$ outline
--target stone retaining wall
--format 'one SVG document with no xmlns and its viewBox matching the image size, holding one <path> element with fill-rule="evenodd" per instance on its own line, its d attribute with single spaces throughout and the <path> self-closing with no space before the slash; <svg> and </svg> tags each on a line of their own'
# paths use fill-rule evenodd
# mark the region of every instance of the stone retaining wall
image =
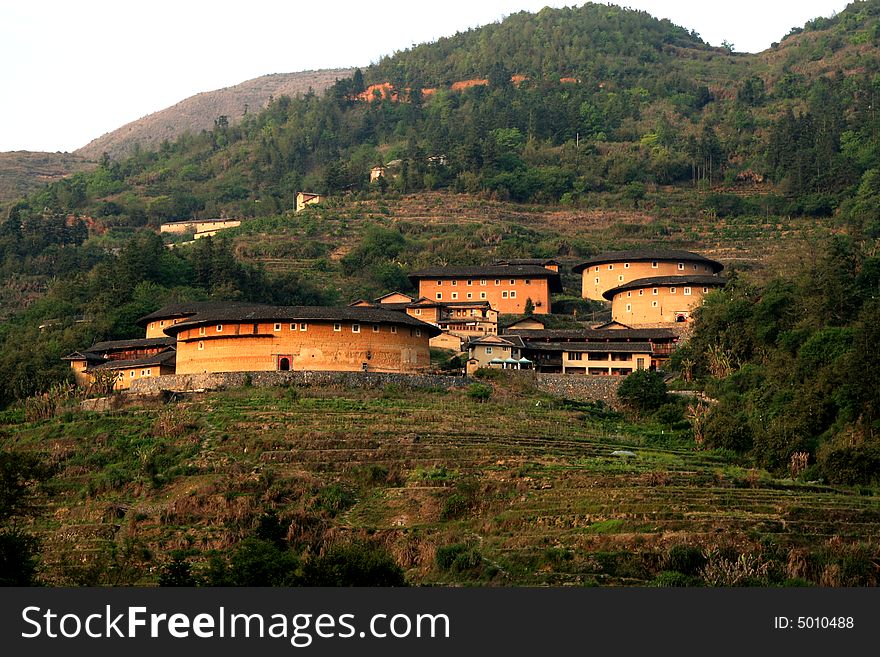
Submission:
<svg viewBox="0 0 880 657">
<path fill-rule="evenodd" d="M 567 374 L 538 374 L 536 380 L 537 387 L 544 392 L 560 397 L 581 401 L 593 401 L 600 400 L 611 406 L 618 406 L 617 388 L 625 377 L 618 376 L 575 375 Z"/>
<path fill-rule="evenodd" d="M 413 388 L 464 388 L 477 381 L 470 377 L 421 374 L 407 374 L 364 372 L 292 371 L 259 371 L 247 372 L 188 374 L 143 378 L 132 381 L 130 392 L 137 395 L 156 394 L 165 391 L 183 392 L 187 391 L 216 390 L 252 385 L 258 387 L 266 387 L 287 385 L 306 386 L 329 386 L 379 388 L 390 385 Z M 624 377 L 579 375 L 516 373 L 511 372 L 510 377 L 520 376 L 532 379 L 539 390 L 556 396 L 582 401 L 601 400 L 612 406 L 617 405 L 617 388 Z"/>
<path fill-rule="evenodd" d="M 472 380 L 462 377 L 421 374 L 409 374 L 361 372 L 305 371 L 259 371 L 247 372 L 187 374 L 137 379 L 131 383 L 131 393 L 154 393 L 162 391 L 178 391 L 217 390 L 252 385 L 258 387 L 265 387 L 286 385 L 307 386 L 331 386 L 375 388 L 390 385 L 417 388 L 429 388 L 433 387 L 448 388 L 465 387 L 471 384 Z"/>
</svg>

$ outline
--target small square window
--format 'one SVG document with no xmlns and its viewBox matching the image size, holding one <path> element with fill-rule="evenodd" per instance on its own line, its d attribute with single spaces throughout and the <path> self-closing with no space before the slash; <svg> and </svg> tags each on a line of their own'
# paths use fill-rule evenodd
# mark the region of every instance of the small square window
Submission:
<svg viewBox="0 0 880 657">
<path fill-rule="evenodd" d="M 598 272 L 600 268 L 598 267 L 600 266 L 596 266 L 595 269 L 596 272 Z"/>
<path fill-rule="evenodd" d="M 273 329 L 276 332 L 280 332 L 281 330 L 281 324 L 279 323 L 275 323 Z"/>
<path fill-rule="evenodd" d="M 437 286 L 442 286 L 442 280 L 438 280 L 437 282 Z"/>
<path fill-rule="evenodd" d="M 658 295 L 658 288 L 653 288 L 652 290 L 652 294 L 654 295 Z"/>
<path fill-rule="evenodd" d="M 598 285 L 600 283 L 600 279 L 599 278 L 595 278 L 595 283 Z"/>
<path fill-rule="evenodd" d="M 631 312 L 632 308 L 631 304 L 626 304 L 626 312 Z"/>
<path fill-rule="evenodd" d="M 703 289 L 703 293 L 707 293 L 709 292 L 709 288 L 708 287 L 704 287 Z"/>
<path fill-rule="evenodd" d="M 295 331 L 297 327 L 295 323 L 291 323 L 290 326 L 290 331 Z"/>
<path fill-rule="evenodd" d="M 334 323 L 333 330 L 337 332 L 341 331 L 341 324 L 339 323 Z"/>
<path fill-rule="evenodd" d="M 199 341 L 198 344 L 198 350 L 204 350 L 204 343 L 203 341 Z"/>
<path fill-rule="evenodd" d="M 502 298 L 504 299 L 508 298 L 508 292 L 506 291 L 502 291 Z"/>
<path fill-rule="evenodd" d="M 516 283 L 515 279 L 510 279 L 510 285 L 515 285 Z"/>
<path fill-rule="evenodd" d="M 684 267 L 684 263 L 678 263 L 678 269 L 680 270 L 684 270 L 685 266 Z"/>
<path fill-rule="evenodd" d="M 494 283 L 496 286 L 500 285 L 500 279 L 495 279 Z"/>
<path fill-rule="evenodd" d="M 451 298 L 454 300 L 458 299 L 458 294 L 459 293 L 455 292 L 451 294 Z"/>
<path fill-rule="evenodd" d="M 624 263 L 624 268 L 629 268 L 630 266 L 630 264 L 628 263 Z"/>
<path fill-rule="evenodd" d="M 397 332 L 397 327 L 393 325 L 390 327 L 390 331 L 392 334 L 396 334 Z"/>
<path fill-rule="evenodd" d="M 510 298 L 516 298 L 516 291 L 510 291 Z"/>
<path fill-rule="evenodd" d="M 358 324 L 352 324 L 352 332 L 355 333 L 359 333 L 360 331 L 360 325 Z"/>
<path fill-rule="evenodd" d="M 415 315 L 418 316 L 422 315 L 421 314 L 421 309 L 416 309 L 415 311 Z"/>
<path fill-rule="evenodd" d="M 491 354 L 493 353 L 493 349 L 491 346 L 487 346 L 485 349 L 485 353 L 490 355 Z"/>
<path fill-rule="evenodd" d="M 651 263 L 652 268 L 658 268 L 658 262 L 656 261 L 652 261 L 652 265 Z"/>
<path fill-rule="evenodd" d="M 613 264 L 609 264 L 608 266 L 608 270 L 613 270 Z"/>
<path fill-rule="evenodd" d="M 164 326 L 165 323 L 163 319 L 161 322 L 160 320 L 160 327 Z"/>
<path fill-rule="evenodd" d="M 436 295 L 437 300 L 441 300 L 442 298 L 442 293 L 438 292 Z"/>
<path fill-rule="evenodd" d="M 530 279 L 525 279 L 525 283 L 526 285 L 530 285 L 531 282 Z"/>
<path fill-rule="evenodd" d="M 299 326 L 299 331 L 307 331 L 307 324 L 305 323 L 300 323 Z"/>
<path fill-rule="evenodd" d="M 675 287 L 671 287 L 670 290 L 670 294 L 674 294 L 676 293 L 676 289 Z"/>
<path fill-rule="evenodd" d="M 216 327 L 216 330 L 218 333 L 223 331 L 223 326 L 222 324 L 218 324 Z"/>
<path fill-rule="evenodd" d="M 132 370 L 130 372 L 130 378 L 134 378 L 135 376 L 135 372 L 136 371 Z"/>
<path fill-rule="evenodd" d="M 624 278 L 623 274 L 618 276 L 618 281 L 621 282 L 623 282 Z"/>
<path fill-rule="evenodd" d="M 643 296 L 644 290 L 640 289 L 639 291 L 638 289 L 638 294 L 639 296 Z"/>
<path fill-rule="evenodd" d="M 627 291 L 627 296 L 628 298 L 631 297 L 631 291 Z"/>
<path fill-rule="evenodd" d="M 652 307 L 656 308 L 657 306 L 658 308 L 658 303 L 656 300 L 652 302 Z"/>
<path fill-rule="evenodd" d="M 380 331 L 380 327 L 378 324 L 374 324 L 372 328 L 373 332 L 375 333 L 379 333 Z"/>
<path fill-rule="evenodd" d="M 457 281 L 455 280 L 454 279 L 451 283 L 452 286 L 457 286 Z"/>
<path fill-rule="evenodd" d="M 470 286 L 472 285 L 473 281 L 470 279 L 467 280 L 467 285 Z"/>
<path fill-rule="evenodd" d="M 481 279 L 480 284 L 482 286 L 486 286 L 487 284 L 487 280 L 485 279 Z"/>
<path fill-rule="evenodd" d="M 480 298 L 482 299 L 486 299 L 487 297 L 486 292 L 481 292 L 480 294 Z"/>
<path fill-rule="evenodd" d="M 698 270 L 698 267 L 695 263 L 693 266 L 693 270 L 696 271 Z"/>
<path fill-rule="evenodd" d="M 416 329 L 415 332 L 416 337 L 421 337 L 421 331 L 420 329 Z"/>
<path fill-rule="evenodd" d="M 467 293 L 466 297 L 468 298 L 466 299 L 472 299 L 472 293 Z"/>
<path fill-rule="evenodd" d="M 199 335 L 205 335 L 206 333 L 206 328 L 203 326 L 199 328 Z"/>
<path fill-rule="evenodd" d="M 684 288 L 683 289 L 683 294 L 686 295 L 691 295 L 691 289 L 690 287 L 686 287 Z"/>
</svg>

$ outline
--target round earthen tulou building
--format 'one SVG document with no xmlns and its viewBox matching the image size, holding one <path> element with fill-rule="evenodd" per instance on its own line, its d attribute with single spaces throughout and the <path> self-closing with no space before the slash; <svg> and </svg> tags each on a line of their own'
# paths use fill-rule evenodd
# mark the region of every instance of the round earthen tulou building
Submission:
<svg viewBox="0 0 880 657">
<path fill-rule="evenodd" d="M 724 286 L 724 280 L 717 275 L 725 268 L 721 263 L 689 251 L 648 249 L 612 252 L 598 255 L 574 267 L 573 271 L 582 275 L 582 298 L 611 301 L 612 320 L 628 326 L 644 326 L 688 322 L 693 310 L 701 304 L 704 296 L 713 290 Z"/>
</svg>

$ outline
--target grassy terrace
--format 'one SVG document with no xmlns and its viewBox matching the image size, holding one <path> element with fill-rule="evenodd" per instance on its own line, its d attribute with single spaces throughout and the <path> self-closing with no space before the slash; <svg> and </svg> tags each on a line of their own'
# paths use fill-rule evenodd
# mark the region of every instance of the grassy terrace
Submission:
<svg viewBox="0 0 880 657">
<path fill-rule="evenodd" d="M 273 508 L 289 527 L 289 539 L 313 549 L 351 535 L 385 543 L 414 584 L 623 585 L 655 582 L 662 571 L 694 569 L 675 561 L 675 555 L 710 554 L 704 583 L 739 583 L 754 575 L 765 584 L 792 580 L 835 585 L 874 584 L 880 524 L 880 499 L 872 489 L 848 490 L 775 479 L 766 473 L 737 466 L 723 454 L 695 450 L 686 432 L 626 420 L 603 411 L 501 386 L 485 404 L 471 399 L 463 391 L 244 389 L 193 397 L 168 405 L 133 407 L 110 413 L 71 412 L 48 421 L 0 423 L 0 437 L 8 448 L 40 452 L 59 469 L 44 487 L 43 510 L 33 528 L 43 541 L 41 577 L 51 584 L 153 583 L 172 550 L 185 550 L 198 570 L 214 551 L 224 551 L 252 532 L 261 512 Z M 632 451 L 636 456 L 614 456 L 614 450 Z"/>
</svg>

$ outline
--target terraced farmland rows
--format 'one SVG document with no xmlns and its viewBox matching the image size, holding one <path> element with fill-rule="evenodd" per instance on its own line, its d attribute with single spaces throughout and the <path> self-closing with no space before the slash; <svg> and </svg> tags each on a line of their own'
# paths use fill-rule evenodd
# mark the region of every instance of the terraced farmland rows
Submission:
<svg viewBox="0 0 880 657">
<path fill-rule="evenodd" d="M 249 533 L 258 514 L 268 506 L 289 520 L 292 535 L 306 531 L 316 522 L 333 535 L 370 536 L 387 544 L 415 582 L 518 584 L 628 584 L 648 582 L 663 568 L 664 556 L 672 546 L 689 545 L 733 554 L 782 555 L 782 559 L 834 549 L 853 550 L 880 542 L 880 498 L 871 491 L 853 491 L 778 479 L 728 463 L 723 455 L 696 450 L 679 434 L 663 428 L 601 419 L 555 406 L 552 400 L 500 393 L 484 405 L 459 392 L 273 389 L 246 389 L 197 397 L 171 408 L 130 409 L 111 415 L 86 414 L 54 421 L 1 427 L 4 437 L 19 449 L 38 450 L 59 464 L 60 472 L 50 483 L 44 516 L 35 526 L 45 541 L 43 569 L 48 582 L 87 583 L 87 572 L 70 565 L 103 559 L 136 545 L 148 553 L 129 557 L 140 565 L 139 581 L 153 581 L 157 564 L 170 549 L 224 550 Z M 470 568 L 439 570 L 435 558 L 437 547 L 459 545 L 477 555 Z M 351 491 L 349 504 L 324 517 L 315 505 L 327 488 Z M 172 414 L 178 428 L 169 436 L 157 431 L 159 414 Z M 619 449 L 636 455 L 613 455 Z"/>
</svg>

